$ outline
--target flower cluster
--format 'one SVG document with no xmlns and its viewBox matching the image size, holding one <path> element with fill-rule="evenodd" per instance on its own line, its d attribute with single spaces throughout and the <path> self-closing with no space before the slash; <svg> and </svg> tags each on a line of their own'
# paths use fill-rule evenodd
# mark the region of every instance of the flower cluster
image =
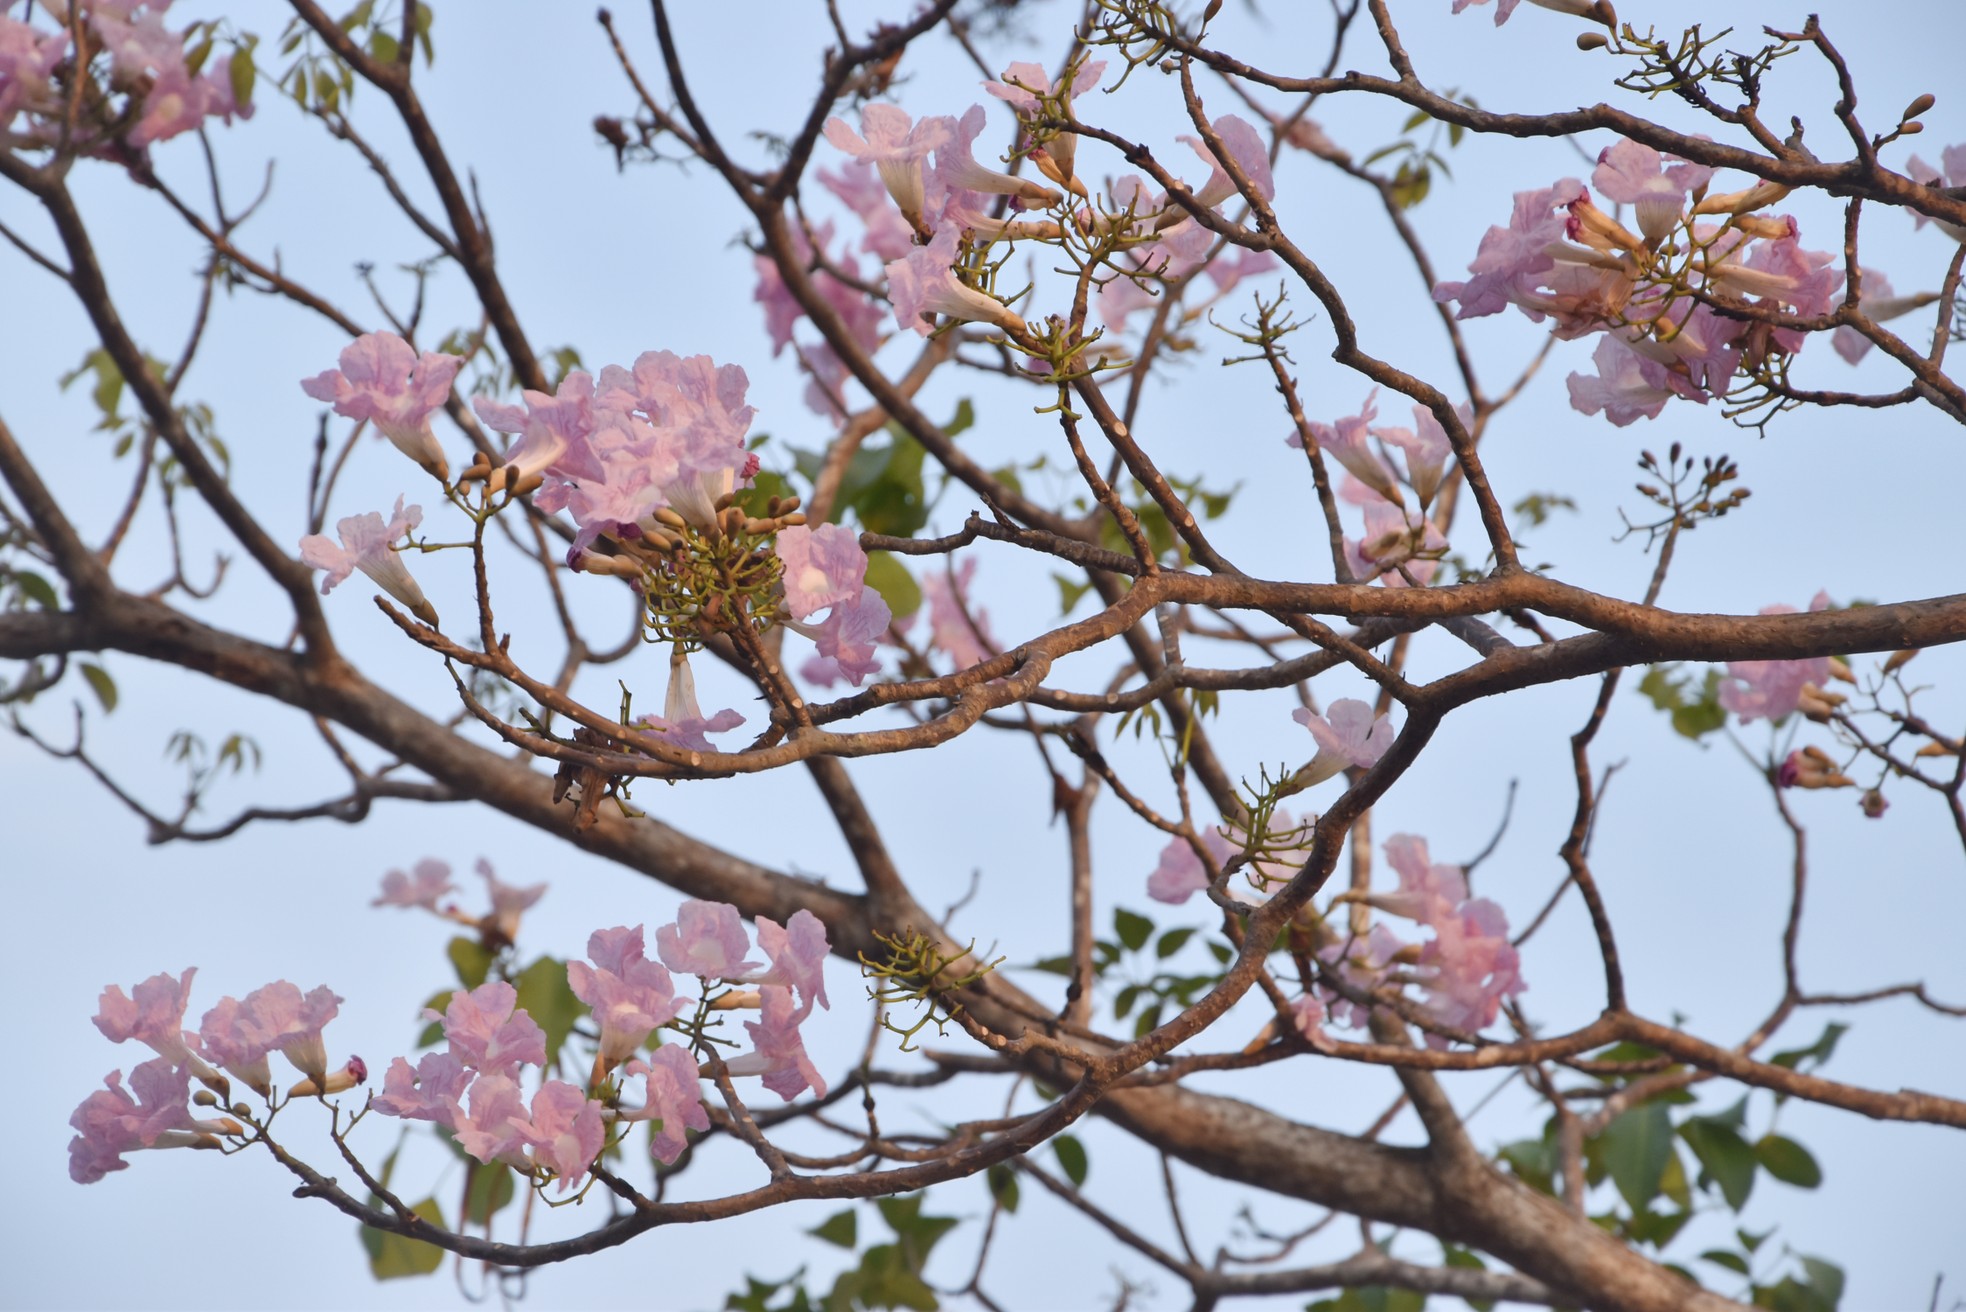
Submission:
<svg viewBox="0 0 1966 1312">
<path fill-rule="evenodd" d="M 1845 278 L 1826 253 L 1803 250 L 1794 219 L 1765 212 L 1789 191 L 1767 181 L 1726 195 L 1710 191 L 1713 169 L 1672 158 L 1639 143 L 1623 140 L 1603 151 L 1591 181 L 1607 200 L 1632 206 L 1636 233 L 1593 202 L 1589 187 L 1567 178 L 1546 189 L 1518 192 L 1509 226 L 1489 228 L 1470 267 L 1471 279 L 1436 285 L 1435 299 L 1458 303 L 1460 319 L 1495 314 L 1512 303 L 1535 322 L 1550 320 L 1559 339 L 1604 334 L 1594 355 L 1597 375 L 1572 374 L 1568 380 L 1573 408 L 1623 426 L 1658 413 L 1673 395 L 1704 402 L 1732 391 L 1736 373 L 1760 379 L 1802 348 L 1805 332 L 1728 314 L 1729 309 L 1755 307 L 1808 318 L 1831 310 Z"/>
<path fill-rule="evenodd" d="M 1417 947 L 1404 943 L 1382 924 L 1375 924 L 1367 936 L 1328 945 L 1318 953 L 1322 969 L 1356 991 L 1369 992 L 1386 985 L 1416 985 L 1428 1014 L 1444 1027 L 1473 1032 L 1493 1022 L 1503 1000 L 1525 991 L 1517 950 L 1509 940 L 1506 913 L 1491 900 L 1469 897 L 1464 869 L 1431 861 L 1425 840 L 1412 835 L 1393 835 L 1384 846 L 1385 855 L 1399 879 L 1398 892 L 1366 895 L 1357 900 L 1433 930 L 1433 937 Z M 1365 1026 L 1368 1010 L 1346 999 L 1335 989 L 1325 989 L 1321 1000 L 1333 1019 L 1350 1026 Z M 1448 1044 L 1440 1035 L 1428 1034 L 1427 1045 L 1441 1049 Z"/>
<path fill-rule="evenodd" d="M 47 29 L 11 16 L 12 0 L 0 7 L 0 146 L 47 148 L 73 140 L 62 131 L 77 73 L 102 61 L 103 78 L 85 77 L 73 103 L 78 109 L 82 152 L 116 158 L 194 129 L 210 119 L 250 118 L 251 52 L 243 45 L 232 59 L 212 59 L 212 25 L 200 23 L 173 32 L 163 25 L 171 0 L 91 0 L 77 4 L 73 31 L 66 25 L 65 5 L 35 6 L 57 24 Z"/>
<path fill-rule="evenodd" d="M 180 1147 L 220 1148 L 225 1138 L 243 1136 L 245 1128 L 230 1116 L 199 1120 L 190 1113 L 192 1080 L 205 1086 L 195 1100 L 213 1107 L 231 1096 L 228 1074 L 270 1101 L 276 1094 L 269 1058 L 276 1051 L 304 1077 L 285 1092 L 287 1097 L 320 1095 L 349 1089 L 366 1081 L 367 1068 L 358 1056 L 331 1073 L 322 1032 L 343 1000 L 323 985 L 304 994 L 293 984 L 278 980 L 239 999 L 225 996 L 205 1014 L 198 1031 L 185 1029 L 184 1019 L 195 971 L 192 967 L 177 978 L 162 972 L 136 985 L 129 995 L 115 984 L 103 990 L 94 1024 L 104 1036 L 117 1044 L 133 1040 L 150 1048 L 157 1056 L 131 1070 L 127 1090 L 121 1072 L 110 1072 L 105 1088 L 88 1096 L 69 1120 L 76 1133 L 69 1146 L 71 1179 L 89 1184 L 128 1166 L 123 1155 L 141 1149 Z"/>
<path fill-rule="evenodd" d="M 1392 587 L 1427 584 L 1448 544 L 1427 513 L 1444 482 L 1452 447 L 1438 417 L 1425 406 L 1413 405 L 1414 428 L 1375 426 L 1377 388 L 1372 390 L 1358 414 L 1329 423 L 1309 421 L 1310 436 L 1321 453 L 1337 461 L 1349 475 L 1339 487 L 1339 500 L 1362 511 L 1363 532 L 1343 539 L 1348 568 L 1356 581 Z M 1303 450 L 1304 434 L 1294 430 L 1286 438 L 1287 445 Z M 1470 412 L 1463 406 L 1455 411 L 1464 426 L 1470 421 Z M 1403 489 L 1410 490 L 1418 504 L 1410 507 Z M 1388 459 L 1394 448 L 1401 452 L 1402 461 Z"/>
<path fill-rule="evenodd" d="M 494 945 L 506 945 L 517 941 L 523 913 L 539 901 L 548 887 L 544 882 L 526 886 L 507 885 L 498 879 L 491 864 L 482 858 L 475 864 L 476 873 L 486 882 L 489 910 L 477 917 L 464 912 L 454 903 L 439 904 L 444 895 L 455 890 L 448 863 L 427 857 L 417 862 L 409 873 L 393 869 L 384 875 L 380 893 L 370 905 L 419 908 L 478 931 L 483 939 Z"/>
</svg>

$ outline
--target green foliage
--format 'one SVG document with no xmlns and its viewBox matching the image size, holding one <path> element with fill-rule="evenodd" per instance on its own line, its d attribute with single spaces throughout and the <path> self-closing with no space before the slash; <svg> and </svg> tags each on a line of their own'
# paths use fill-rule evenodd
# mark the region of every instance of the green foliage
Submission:
<svg viewBox="0 0 1966 1312">
<path fill-rule="evenodd" d="M 517 1193 L 513 1170 L 501 1161 L 486 1165 L 470 1159 L 466 1165 L 468 1182 L 465 1194 L 462 1223 L 488 1227 L 493 1216 L 513 1201 Z"/>
<path fill-rule="evenodd" d="M 1696 741 L 1724 726 L 1726 716 L 1718 698 L 1721 676 L 1718 670 L 1709 668 L 1695 690 L 1691 674 L 1674 678 L 1679 665 L 1670 663 L 1651 666 L 1638 684 L 1638 691 L 1650 699 L 1658 710 L 1669 713 L 1673 727 L 1677 732 Z"/>
<path fill-rule="evenodd" d="M 1415 1291 L 1378 1286 L 1363 1286 L 1348 1289 L 1335 1298 L 1323 1299 L 1306 1304 L 1306 1312 L 1422 1312 L 1428 1302 L 1425 1295 Z"/>
<path fill-rule="evenodd" d="M 359 1229 L 359 1238 L 368 1255 L 372 1275 L 377 1281 L 428 1275 L 439 1269 L 445 1258 L 445 1251 L 429 1243 L 362 1225 Z M 438 1229 L 445 1229 L 446 1222 L 440 1206 L 433 1197 L 412 1206 L 412 1211 Z M 381 1200 L 371 1195 L 370 1206 L 379 1206 Z"/>
<path fill-rule="evenodd" d="M 1601 1164 L 1629 1206 L 1638 1212 L 1660 1193 L 1668 1160 L 1673 1157 L 1673 1132 L 1667 1107 L 1653 1102 L 1624 1112 L 1587 1144 L 1587 1158 L 1593 1166 Z"/>
<path fill-rule="evenodd" d="M 1060 1168 L 1075 1187 L 1083 1187 L 1089 1173 L 1089 1158 L 1081 1141 L 1076 1136 L 1061 1133 L 1050 1141 Z"/>
<path fill-rule="evenodd" d="M 1783 1136 L 1768 1133 L 1756 1142 L 1753 1149 L 1756 1160 L 1777 1180 L 1805 1189 L 1816 1189 L 1822 1182 L 1823 1174 L 1812 1154 L 1800 1144 Z"/>
<path fill-rule="evenodd" d="M 1800 1256 L 1801 1279 L 1789 1274 L 1773 1284 L 1755 1284 L 1752 1290 L 1752 1301 L 1755 1306 L 1781 1312 L 1836 1312 L 1846 1282 L 1842 1269 L 1834 1264 L 1816 1257 Z"/>
<path fill-rule="evenodd" d="M 1719 1188 L 1728 1207 L 1737 1212 L 1744 1206 L 1751 1193 L 1758 1165 L 1755 1152 L 1741 1136 L 1740 1130 L 1745 1121 L 1746 1097 L 1720 1116 L 1690 1116 L 1680 1125 L 1679 1134 L 1701 1165 L 1699 1184 L 1704 1189 L 1710 1182 Z"/>
<path fill-rule="evenodd" d="M 747 1291 L 743 1294 L 730 1294 L 724 1305 L 725 1312 L 813 1312 L 813 1306 L 802 1282 L 803 1269 L 783 1281 L 766 1283 L 746 1275 Z M 768 1301 L 783 1289 L 787 1298 L 774 1306 Z"/>
<path fill-rule="evenodd" d="M 925 449 L 897 423 L 888 424 L 884 444 L 863 444 L 848 462 L 829 518 L 842 523 L 850 512 L 864 530 L 890 536 L 911 537 L 926 524 L 931 503 L 924 479 Z M 793 450 L 796 469 L 809 483 L 817 480 L 826 463 L 824 452 Z M 973 405 L 965 398 L 942 430 L 953 438 L 974 425 Z"/>
<path fill-rule="evenodd" d="M 958 1222 L 956 1218 L 922 1214 L 923 1197 L 920 1193 L 876 1200 L 876 1209 L 895 1237 L 893 1242 L 871 1246 L 862 1253 L 858 1265 L 842 1273 L 819 1305 L 826 1312 L 859 1312 L 863 1309 L 909 1309 L 913 1312 L 934 1312 L 940 1305 L 933 1290 L 921 1276 L 932 1249 Z M 750 1292 L 743 1300 L 733 1294 L 724 1307 L 749 1312 L 801 1312 L 814 1306 L 796 1277 L 769 1286 L 747 1276 Z M 856 1213 L 848 1208 L 809 1233 L 843 1247 L 852 1247 L 857 1233 Z M 786 1303 L 768 1307 L 766 1300 L 789 1285 Z"/>
<path fill-rule="evenodd" d="M 922 604 L 922 591 L 913 576 L 893 553 L 878 550 L 867 553 L 868 563 L 865 578 L 866 584 L 880 595 L 895 619 L 900 620 L 916 613 Z"/>
<path fill-rule="evenodd" d="M 1021 1197 L 1016 1171 L 1006 1163 L 1000 1162 L 989 1167 L 986 1174 L 988 1186 L 994 1200 L 1005 1212 L 1015 1214 Z"/>
<path fill-rule="evenodd" d="M 564 1045 L 574 1025 L 589 1010 L 573 993 L 567 982 L 565 962 L 543 955 L 512 979 L 517 991 L 517 1006 L 525 1009 L 544 1032 L 549 1067 Z"/>
<path fill-rule="evenodd" d="M 446 954 L 454 967 L 460 983 L 467 990 L 475 989 L 485 982 L 496 955 L 477 939 L 460 935 L 452 938 L 447 945 Z"/>
<path fill-rule="evenodd" d="M 113 678 L 97 664 L 82 662 L 78 665 L 83 676 L 105 713 L 114 711 L 118 703 L 118 690 Z"/>
<path fill-rule="evenodd" d="M 826 1242 L 851 1250 L 857 1246 L 857 1212 L 851 1207 L 831 1216 L 820 1225 L 806 1232 Z"/>
<path fill-rule="evenodd" d="M 1120 908 L 1115 910 L 1114 921 L 1116 934 L 1122 946 L 1129 951 L 1137 951 L 1144 947 L 1154 931 L 1154 922 L 1145 916 Z"/>
</svg>

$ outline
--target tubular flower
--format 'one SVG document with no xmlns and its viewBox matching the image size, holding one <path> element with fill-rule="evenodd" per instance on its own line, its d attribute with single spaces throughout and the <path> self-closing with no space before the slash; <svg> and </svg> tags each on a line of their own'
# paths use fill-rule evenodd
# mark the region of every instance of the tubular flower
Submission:
<svg viewBox="0 0 1966 1312">
<path fill-rule="evenodd" d="M 1034 181 L 987 168 L 977 162 L 973 155 L 974 142 L 988 123 L 982 105 L 974 105 L 958 120 L 952 120 L 948 137 L 935 151 L 934 183 L 937 190 L 943 192 L 965 191 L 1013 196 L 1024 202 L 1041 206 L 1055 205 L 1062 200 L 1061 194 Z"/>
<path fill-rule="evenodd" d="M 1062 90 L 1068 102 L 1096 88 L 1106 67 L 1106 61 L 1094 60 L 1078 64 L 1070 72 L 1070 85 L 1065 88 L 1056 88 L 1041 64 L 1023 61 L 1011 63 L 1003 72 L 1001 81 L 985 81 L 982 86 L 988 93 L 1006 102 L 1025 119 L 1038 115 L 1041 99 L 1054 96 Z M 1032 149 L 1032 160 L 1054 181 L 1082 195 L 1084 190 L 1074 184 L 1077 137 L 1073 132 L 1055 132 L 1044 147 Z"/>
<path fill-rule="evenodd" d="M 979 664 L 993 657 L 996 643 L 989 631 L 988 612 L 968 601 L 977 561 L 968 557 L 950 571 L 928 571 L 922 582 L 922 590 L 929 612 L 931 627 L 931 646 L 944 652 L 959 670 Z"/>
<path fill-rule="evenodd" d="M 800 1016 L 808 1014 L 814 1004 L 831 1009 L 826 994 L 823 967 L 831 949 L 824 923 L 810 911 L 801 908 L 782 926 L 770 918 L 761 916 L 756 919 L 758 945 L 771 961 L 770 969 L 754 978 L 754 983 L 794 988 L 800 1000 Z"/>
<path fill-rule="evenodd" d="M 545 882 L 527 886 L 508 885 L 498 880 L 489 861 L 482 858 L 475 865 L 476 873 L 486 881 L 490 909 L 480 925 L 508 943 L 516 941 L 521 924 L 523 912 L 539 901 L 548 888 Z"/>
<path fill-rule="evenodd" d="M 321 590 L 325 596 L 357 568 L 414 615 L 434 628 L 439 626 L 439 617 L 391 544 L 412 532 L 421 522 L 421 506 L 404 507 L 404 498 L 398 497 L 391 519 L 386 524 L 378 512 L 343 518 L 337 524 L 340 546 L 323 535 L 309 535 L 300 540 L 300 559 L 310 567 L 326 571 Z"/>
<path fill-rule="evenodd" d="M 1401 498 L 1390 469 L 1371 448 L 1368 438 L 1371 422 L 1377 415 L 1375 403 L 1378 389 L 1374 388 L 1365 401 L 1359 414 L 1341 418 L 1331 425 L 1311 420 L 1309 428 L 1320 449 L 1328 453 L 1356 478 L 1388 501 L 1399 503 Z M 1300 433 L 1291 433 L 1287 445 L 1301 449 L 1304 442 Z"/>
<path fill-rule="evenodd" d="M 1022 332 L 1024 320 L 1001 301 L 958 280 L 954 267 L 958 234 L 952 226 L 945 226 L 927 246 L 914 249 L 907 256 L 886 266 L 889 293 L 899 326 L 929 337 L 934 331 L 926 316 L 943 315 L 956 320 L 990 323 L 1010 332 Z"/>
<path fill-rule="evenodd" d="M 302 390 L 313 399 L 331 403 L 336 413 L 347 418 L 370 421 L 385 438 L 441 482 L 448 482 L 448 467 L 441 445 L 430 428 L 430 416 L 444 406 L 463 358 L 433 351 L 419 355 L 400 337 L 388 332 L 363 334 L 339 354 L 340 367 L 302 381 Z"/>
<path fill-rule="evenodd" d="M 1236 115 L 1224 115 L 1210 125 L 1256 194 L 1265 202 L 1274 199 L 1275 190 L 1266 141 L 1253 125 Z M 1195 203 L 1210 210 L 1240 193 L 1213 151 L 1198 137 L 1184 136 L 1179 139 L 1186 142 L 1212 170 L 1210 176 L 1194 197 Z"/>
<path fill-rule="evenodd" d="M 438 901 L 445 893 L 455 891 L 457 886 L 450 881 L 450 867 L 444 862 L 429 858 L 416 862 L 410 875 L 398 870 L 387 871 L 383 878 L 380 894 L 370 902 L 371 906 L 421 907 L 434 912 L 438 910 Z"/>
<path fill-rule="evenodd" d="M 545 1065 L 545 1033 L 524 1009 L 516 1009 L 517 991 L 512 984 L 494 979 L 469 992 L 460 989 L 452 994 L 444 1012 L 425 1009 L 424 1018 L 442 1022 L 452 1058 L 483 1075 L 515 1076 L 522 1064 Z"/>
<path fill-rule="evenodd" d="M 201 1076 L 213 1073 L 187 1043 L 183 1021 L 196 967 L 186 969 L 178 979 L 161 972 L 134 986 L 131 996 L 126 996 L 119 985 L 110 985 L 102 991 L 94 1024 L 105 1037 L 118 1044 L 132 1039 L 144 1044 L 173 1064 L 190 1067 Z"/>
<path fill-rule="evenodd" d="M 1681 219 L 1690 193 L 1705 188 L 1712 177 L 1712 168 L 1684 161 L 1668 166 L 1659 151 L 1626 138 L 1601 152 L 1591 183 L 1611 201 L 1633 205 L 1639 227 L 1648 244 L 1655 246 L 1673 231 Z"/>
<path fill-rule="evenodd" d="M 466 1090 L 474 1078 L 474 1072 L 450 1053 L 426 1053 L 413 1069 L 403 1057 L 396 1057 L 384 1075 L 383 1090 L 372 1099 L 371 1106 L 384 1115 L 406 1119 L 426 1120 L 448 1127 L 453 1126 Z"/>
<path fill-rule="evenodd" d="M 1423 509 L 1429 507 L 1440 488 L 1452 449 L 1448 434 L 1432 411 L 1424 406 L 1412 406 L 1415 429 L 1393 428 L 1371 428 L 1371 432 L 1388 445 L 1399 448 L 1405 456 L 1408 482 L 1415 492 Z M 1464 404 L 1455 410 L 1464 428 L 1472 424 L 1472 410 Z"/>
<path fill-rule="evenodd" d="M 761 1020 L 743 1022 L 754 1043 L 754 1050 L 726 1063 L 732 1075 L 762 1075 L 765 1087 L 789 1102 L 808 1087 L 816 1097 L 824 1097 L 828 1086 L 807 1054 L 798 1027 L 806 1014 L 795 1009 L 792 988 L 767 985 L 761 991 Z"/>
<path fill-rule="evenodd" d="M 737 908 L 731 904 L 691 899 L 682 903 L 675 923 L 659 927 L 656 933 L 657 952 L 668 969 L 704 979 L 742 979 L 758 968 L 759 962 L 745 959 L 751 945 Z"/>
<path fill-rule="evenodd" d="M 709 752 L 721 750 L 709 741 L 707 734 L 726 732 L 744 723 L 744 716 L 730 707 L 707 717 L 703 714 L 697 697 L 692 671 L 686 658 L 672 660 L 670 680 L 666 694 L 664 714 L 641 717 L 640 724 L 664 735 L 665 741 L 690 751 Z"/>
<path fill-rule="evenodd" d="M 106 1087 L 91 1094 L 77 1108 L 68 1122 L 78 1133 L 69 1146 L 69 1174 L 76 1183 L 95 1183 L 111 1172 L 128 1168 L 122 1154 L 138 1150 L 180 1147 L 219 1147 L 217 1135 L 239 1133 L 242 1127 L 229 1119 L 196 1121 L 189 1113 L 189 1073 L 161 1056 L 133 1069 L 128 1090 L 123 1087 L 120 1071 L 106 1076 Z"/>
<path fill-rule="evenodd" d="M 1517 951 L 1509 942 L 1506 917 L 1496 904 L 1483 898 L 1463 902 L 1451 916 L 1433 924 L 1437 936 L 1422 947 L 1417 968 L 1426 978 L 1427 1009 L 1445 1026 L 1475 1032 L 1494 1021 L 1502 1000 L 1524 992 Z M 1447 1047 L 1447 1039 L 1428 1033 L 1427 1046 L 1437 1049 Z"/>
<path fill-rule="evenodd" d="M 840 117 L 828 118 L 823 130 L 828 143 L 859 161 L 873 165 L 904 218 L 918 232 L 924 232 L 925 192 L 924 159 L 950 139 L 953 121 L 939 116 L 915 122 L 907 112 L 893 105 L 872 102 L 861 109 L 861 134 L 854 133 Z"/>
<path fill-rule="evenodd" d="M 630 1121 L 649 1120 L 657 1126 L 651 1138 L 651 1156 L 666 1165 L 673 1165 L 688 1145 L 684 1130 L 708 1131 L 711 1124 L 700 1094 L 700 1072 L 696 1061 L 682 1045 L 668 1044 L 656 1050 L 647 1062 L 635 1061 L 623 1069 L 629 1077 L 645 1077 L 644 1105 L 639 1111 L 623 1112 L 620 1119 Z"/>
<path fill-rule="evenodd" d="M 668 969 L 645 958 L 643 930 L 639 927 L 598 930 L 590 936 L 587 947 L 591 962 L 569 961 L 566 975 L 573 994 L 591 1007 L 600 1032 L 598 1063 L 602 1073 L 632 1055 L 656 1028 L 674 1019 L 681 1011 Z"/>
<path fill-rule="evenodd" d="M 796 525 L 779 531 L 775 549 L 783 562 L 787 606 L 794 619 L 804 621 L 814 613 L 857 597 L 864 588 L 868 560 L 855 532 L 839 524 L 826 524 L 814 529 Z"/>
<path fill-rule="evenodd" d="M 1185 902 L 1195 893 L 1206 890 L 1210 882 L 1207 870 L 1187 839 L 1176 837 L 1163 848 L 1156 868 L 1148 877 L 1147 895 L 1157 901 L 1177 905 Z M 1236 850 L 1218 828 L 1208 827 L 1201 832 L 1200 839 L 1217 867 L 1228 860 Z"/>
<path fill-rule="evenodd" d="M 1292 712 L 1292 718 L 1307 728 L 1317 744 L 1317 752 L 1311 762 L 1297 772 L 1297 781 L 1305 787 L 1314 786 L 1349 768 L 1369 768 L 1377 763 L 1396 736 L 1388 716 L 1375 716 L 1370 704 L 1354 699 L 1341 699 L 1333 703 L 1324 717 L 1305 707 Z"/>
<path fill-rule="evenodd" d="M 1828 657 L 1799 660 L 1730 661 L 1718 695 L 1721 708 L 1737 716 L 1744 724 L 1760 718 L 1778 722 L 1799 708 L 1805 687 L 1812 684 L 1820 688 L 1830 680 Z M 1777 604 L 1761 608 L 1760 615 L 1796 614 L 1792 606 Z M 1810 605 L 1812 613 L 1829 607 L 1827 592 L 1819 592 Z"/>
<path fill-rule="evenodd" d="M 528 1119 L 515 1127 L 529 1149 L 533 1168 L 548 1170 L 558 1177 L 558 1191 L 564 1193 L 580 1182 L 601 1153 L 606 1138 L 602 1104 L 587 1098 L 581 1089 L 565 1081 L 549 1080 L 535 1094 Z"/>
</svg>

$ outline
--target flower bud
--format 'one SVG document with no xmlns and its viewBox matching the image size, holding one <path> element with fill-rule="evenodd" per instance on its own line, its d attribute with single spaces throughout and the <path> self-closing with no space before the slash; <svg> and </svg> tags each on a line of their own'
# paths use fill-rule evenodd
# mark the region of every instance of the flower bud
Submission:
<svg viewBox="0 0 1966 1312">
<path fill-rule="evenodd" d="M 1936 97 L 1929 92 L 1918 96 L 1907 106 L 1901 115 L 1901 121 L 1905 123 L 1906 131 L 1912 127 L 1909 121 L 1918 117 L 1933 107 L 1936 103 Z"/>
<path fill-rule="evenodd" d="M 1895 652 L 1887 659 L 1882 668 L 1883 673 L 1889 674 L 1901 668 L 1917 655 L 1920 649 L 1912 648 L 1906 648 Z"/>
<path fill-rule="evenodd" d="M 1798 707 L 1805 717 L 1820 723 L 1827 723 L 1838 708 L 1848 700 L 1844 695 L 1824 692 L 1813 683 L 1806 683 L 1801 690 L 1798 701 Z"/>
<path fill-rule="evenodd" d="M 1866 791 L 1860 798 L 1860 807 L 1866 817 L 1872 819 L 1881 818 L 1889 807 L 1888 801 L 1877 788 L 1873 788 Z"/>
<path fill-rule="evenodd" d="M 1829 664 L 1830 674 L 1832 678 L 1855 685 L 1856 680 L 1846 661 L 1840 657 L 1829 657 Z"/>
<path fill-rule="evenodd" d="M 660 507 L 653 512 L 653 517 L 662 524 L 678 530 L 683 530 L 688 527 L 687 523 L 679 513 L 668 507 Z"/>
<path fill-rule="evenodd" d="M 218 1105 L 218 1099 L 213 1093 L 207 1090 L 200 1090 L 192 1096 L 192 1103 L 202 1107 L 213 1107 Z"/>
<path fill-rule="evenodd" d="M 1777 783 L 1782 788 L 1796 787 L 1806 789 L 1854 787 L 1854 781 L 1842 774 L 1830 757 L 1817 747 L 1808 746 L 1791 753 L 1778 770 Z"/>
<path fill-rule="evenodd" d="M 1587 32 L 1577 36 L 1575 40 L 1576 47 L 1580 50 L 1587 51 L 1602 48 L 1608 45 L 1608 38 L 1604 33 L 1594 32 Z"/>
</svg>

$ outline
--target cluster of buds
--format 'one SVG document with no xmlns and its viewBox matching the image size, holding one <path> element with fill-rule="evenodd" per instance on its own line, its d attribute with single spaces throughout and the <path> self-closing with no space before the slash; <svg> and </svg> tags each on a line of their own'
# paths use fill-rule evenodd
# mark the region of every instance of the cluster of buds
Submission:
<svg viewBox="0 0 1966 1312">
<path fill-rule="evenodd" d="M 1855 781 L 1843 773 L 1834 760 L 1823 750 L 1811 744 L 1791 752 L 1777 770 L 1777 784 L 1784 788 L 1821 789 L 1855 787 Z"/>
<path fill-rule="evenodd" d="M 772 546 L 780 530 L 805 524 L 797 498 L 771 498 L 762 517 L 749 516 L 737 503 L 737 494 L 729 492 L 714 502 L 715 514 L 700 528 L 666 506 L 653 512 L 654 525 L 617 535 L 617 554 L 608 557 L 584 552 L 575 562 L 576 569 L 611 573 L 637 580 L 645 595 L 645 625 L 652 639 L 694 646 L 706 635 L 747 625 L 761 632 L 778 619 L 783 565 Z"/>
</svg>

